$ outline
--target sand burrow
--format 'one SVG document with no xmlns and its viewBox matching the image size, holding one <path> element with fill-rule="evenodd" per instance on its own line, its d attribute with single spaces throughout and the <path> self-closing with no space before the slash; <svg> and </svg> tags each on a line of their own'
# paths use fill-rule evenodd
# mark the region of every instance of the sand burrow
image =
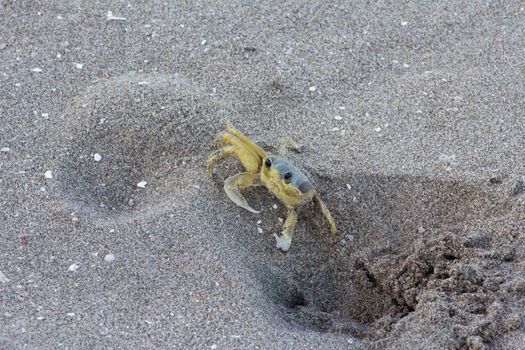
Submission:
<svg viewBox="0 0 525 350">
<path fill-rule="evenodd" d="M 201 92 L 196 86 L 177 76 L 130 76 L 126 75 L 99 83 L 89 88 L 75 99 L 66 114 L 66 126 L 70 135 L 64 146 L 63 157 L 57 160 L 59 170 L 59 184 L 62 194 L 73 207 L 101 218 L 113 218 L 138 211 L 147 212 L 153 209 L 157 211 L 169 200 L 177 197 L 177 178 L 184 176 L 185 169 L 194 167 L 192 163 L 202 162 L 216 131 L 209 126 L 219 126 L 226 107 L 216 102 L 208 93 Z"/>
<path fill-rule="evenodd" d="M 512 248 L 494 244 L 495 238 L 508 242 L 513 237 L 511 232 L 496 236 L 484 222 L 509 215 L 510 205 L 504 194 L 480 183 L 475 184 L 406 176 L 385 176 L 358 174 L 343 180 L 329 177 L 316 177 L 318 188 L 327 190 L 323 193 L 339 225 L 340 233 L 338 237 L 330 237 L 314 207 L 306 208 L 302 216 L 305 221 L 298 229 L 295 241 L 289 253 L 270 257 L 265 261 L 254 261 L 254 276 L 276 312 L 294 327 L 310 329 L 321 332 L 343 333 L 375 341 L 391 336 L 395 325 L 405 319 L 409 315 L 435 306 L 444 310 L 437 322 L 444 322 L 449 327 L 453 346 L 466 344 L 468 337 L 477 336 L 477 331 L 464 329 L 470 321 L 468 315 L 489 312 L 499 290 L 502 276 L 492 268 L 513 262 Z M 482 342 L 488 342 L 509 328 L 503 324 L 487 333 Z M 512 310 L 494 312 L 494 319 L 510 316 Z M 476 299 L 480 305 L 475 311 L 469 309 Z M 280 226 L 276 225 L 270 231 L 280 231 Z"/>
</svg>

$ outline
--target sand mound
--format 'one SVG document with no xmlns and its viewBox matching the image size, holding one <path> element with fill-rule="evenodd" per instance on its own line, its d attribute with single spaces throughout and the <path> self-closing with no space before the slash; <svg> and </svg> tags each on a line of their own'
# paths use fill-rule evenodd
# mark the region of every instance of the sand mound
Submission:
<svg viewBox="0 0 525 350">
<path fill-rule="evenodd" d="M 523 279 L 513 277 L 524 268 L 516 265 L 516 253 L 512 243 L 519 234 L 513 229 L 501 230 L 500 223 L 515 221 L 514 200 L 507 195 L 514 185 L 512 180 L 507 181 L 507 190 L 493 183 L 467 183 L 428 179 L 421 177 L 391 177 L 360 174 L 350 177 L 351 191 L 326 192 L 341 230 L 341 237 L 330 237 L 321 216 L 312 208 L 304 209 L 302 224 L 289 254 L 282 256 L 260 252 L 254 256 L 255 247 L 244 241 L 238 247 L 255 283 L 254 288 L 261 290 L 266 302 L 260 306 L 271 315 L 284 319 L 293 328 L 337 335 L 348 334 L 375 348 L 397 348 L 409 345 L 415 348 L 430 341 L 438 348 L 481 349 L 496 345 L 504 335 L 512 334 L 522 325 L 518 305 L 523 302 Z M 326 176 L 316 182 L 321 189 L 340 188 L 346 185 L 336 178 Z M 284 212 L 262 214 L 262 221 L 276 222 L 268 228 L 275 233 L 281 228 L 273 216 L 285 214 Z"/>
</svg>

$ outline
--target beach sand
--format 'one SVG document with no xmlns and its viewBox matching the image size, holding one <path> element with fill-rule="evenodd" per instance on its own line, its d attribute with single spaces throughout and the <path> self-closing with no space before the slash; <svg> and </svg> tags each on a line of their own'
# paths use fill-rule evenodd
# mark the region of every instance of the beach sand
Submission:
<svg viewBox="0 0 525 350">
<path fill-rule="evenodd" d="M 197 4 L 165 2 L 2 1 L 0 8 L 0 349 L 160 348 L 241 349 L 521 349 L 525 343 L 525 224 L 524 106 L 525 10 L 519 3 L 420 3 L 316 2 L 290 1 L 285 3 L 229 1 Z M 315 206 L 303 207 L 290 252 L 284 253 L 276 248 L 273 233 L 280 233 L 287 209 L 263 188 L 245 190 L 249 204 L 263 212 L 255 215 L 231 203 L 221 188 L 224 179 L 242 169 L 234 158 L 219 164 L 213 177 L 206 173 L 206 159 L 226 119 L 271 153 L 284 135 L 302 145 L 302 152 L 288 155 L 309 176 L 333 214 L 339 231 L 334 237 Z"/>
</svg>

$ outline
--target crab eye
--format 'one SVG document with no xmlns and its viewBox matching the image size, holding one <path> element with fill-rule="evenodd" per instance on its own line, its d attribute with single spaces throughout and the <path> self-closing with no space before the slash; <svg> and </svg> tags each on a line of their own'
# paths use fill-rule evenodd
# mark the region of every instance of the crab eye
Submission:
<svg viewBox="0 0 525 350">
<path fill-rule="evenodd" d="M 285 181 L 288 183 L 289 183 L 291 178 L 292 178 L 292 173 L 290 172 L 286 172 L 283 177 L 284 177 Z"/>
<path fill-rule="evenodd" d="M 272 160 L 269 158 L 268 158 L 265 160 L 265 164 L 267 168 L 270 168 L 272 164 Z"/>
</svg>

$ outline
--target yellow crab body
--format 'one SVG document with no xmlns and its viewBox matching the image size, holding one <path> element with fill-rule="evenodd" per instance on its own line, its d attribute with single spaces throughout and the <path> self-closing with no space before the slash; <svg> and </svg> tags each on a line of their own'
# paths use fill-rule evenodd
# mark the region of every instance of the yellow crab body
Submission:
<svg viewBox="0 0 525 350">
<path fill-rule="evenodd" d="M 226 131 L 221 134 L 220 141 L 225 145 L 211 154 L 208 159 L 208 170 L 210 175 L 216 162 L 225 156 L 232 154 L 238 157 L 246 171 L 232 176 L 225 180 L 224 189 L 227 195 L 233 202 L 251 212 L 260 213 L 249 205 L 239 190 L 251 186 L 263 185 L 281 201 L 288 208 L 288 216 L 285 222 L 283 231 L 281 235 L 274 234 L 277 241 L 277 247 L 285 252 L 289 249 L 297 220 L 297 208 L 314 200 L 320 207 L 334 234 L 336 233 L 335 223 L 328 209 L 318 195 L 309 179 L 287 159 L 282 156 L 268 154 L 238 130 L 227 124 L 225 127 Z M 296 147 L 295 143 L 287 139 L 288 144 Z"/>
<path fill-rule="evenodd" d="M 260 179 L 267 189 L 277 197 L 289 208 L 294 208 L 311 201 L 315 192 L 311 183 L 303 173 L 289 162 L 286 158 L 278 156 L 270 156 L 263 160 L 263 165 L 260 172 Z M 293 174 L 290 183 L 282 180 L 288 171 Z M 268 159 L 272 163 L 270 167 L 264 166 Z M 296 182 L 292 183 L 293 179 Z"/>
</svg>

